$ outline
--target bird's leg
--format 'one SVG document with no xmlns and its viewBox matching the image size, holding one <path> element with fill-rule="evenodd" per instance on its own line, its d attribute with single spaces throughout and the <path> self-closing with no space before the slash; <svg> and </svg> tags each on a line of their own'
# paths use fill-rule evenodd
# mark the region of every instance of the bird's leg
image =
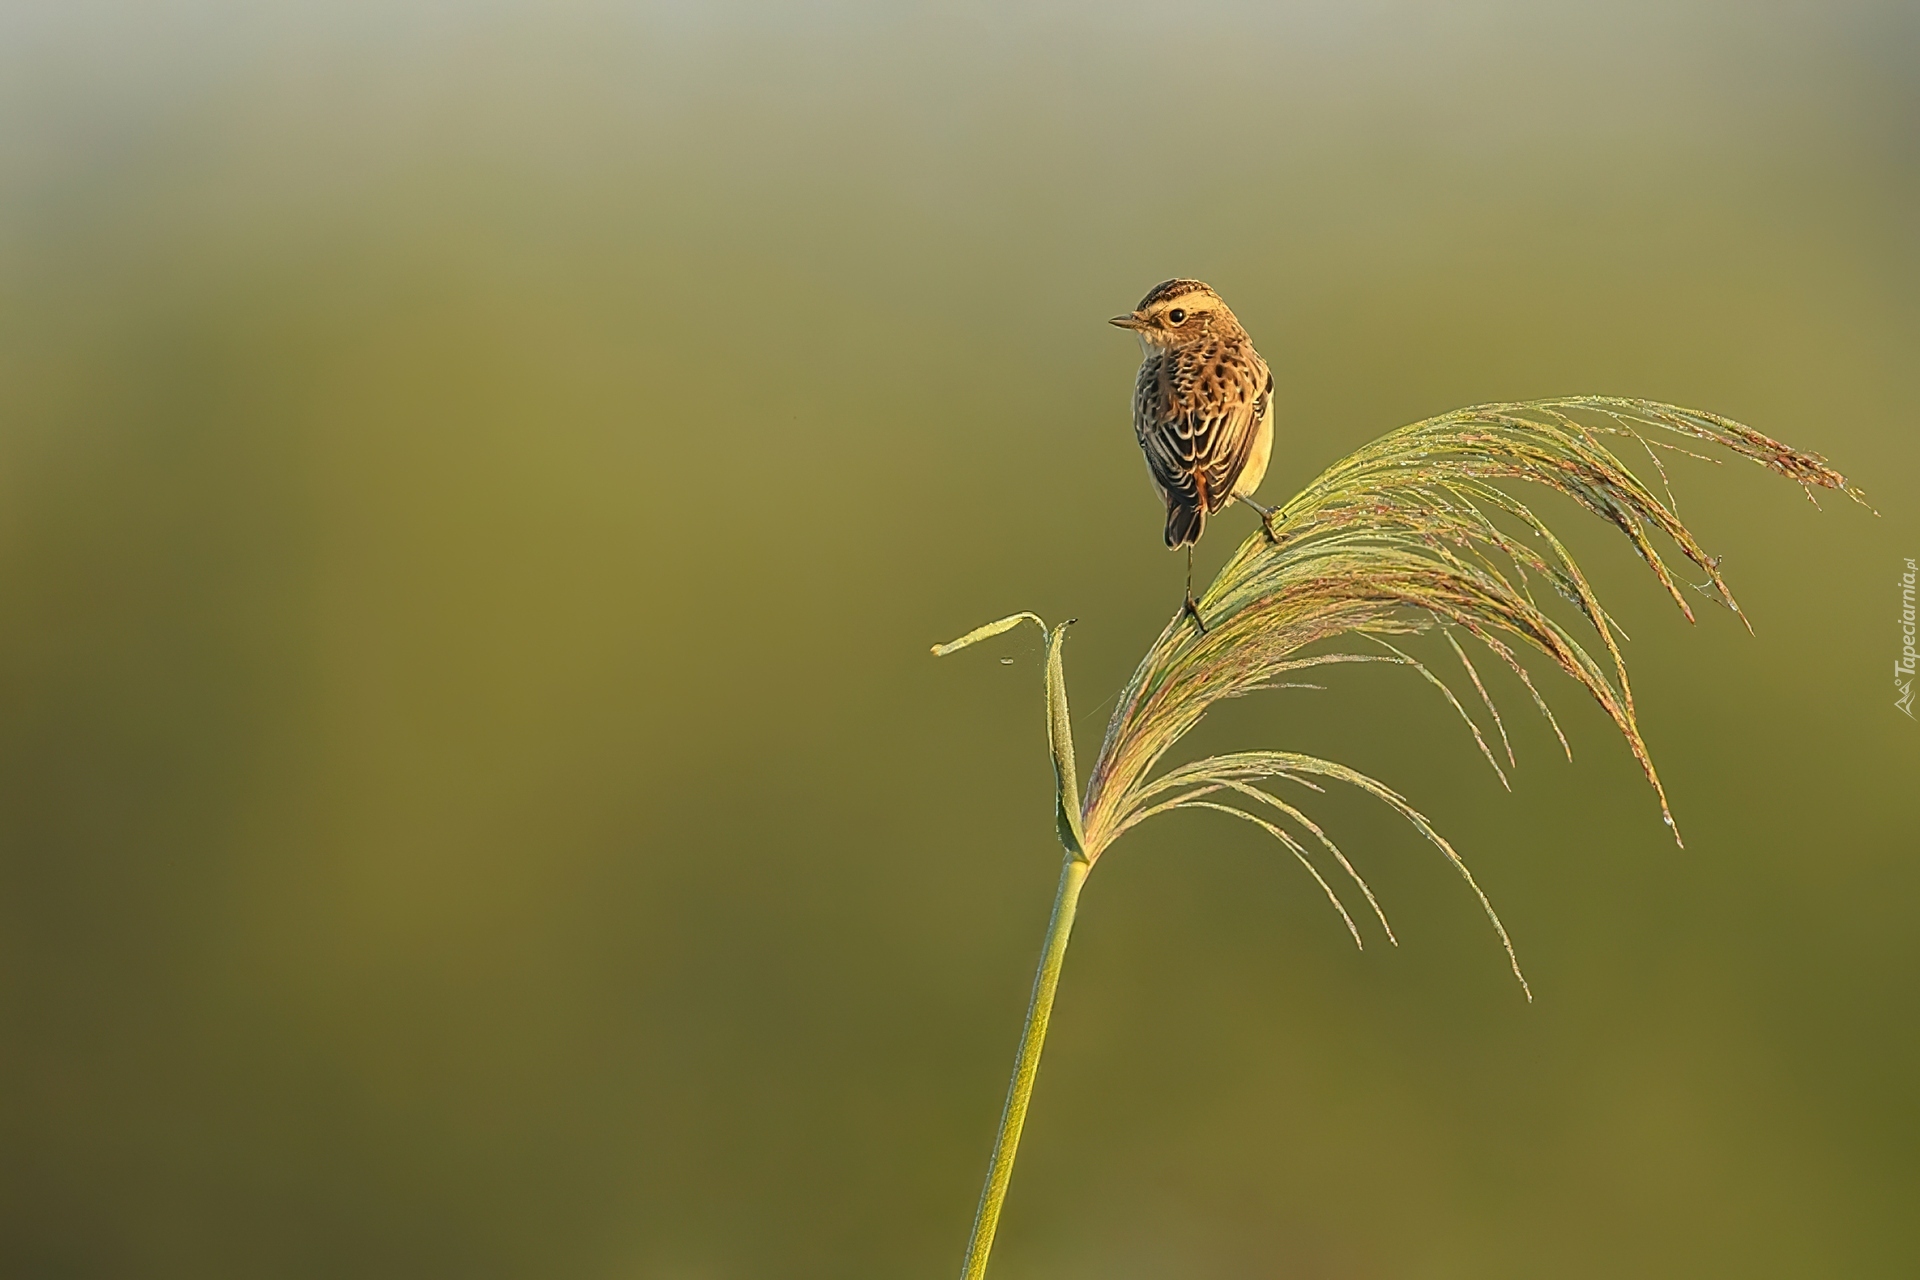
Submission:
<svg viewBox="0 0 1920 1280">
<path fill-rule="evenodd" d="M 1263 506 L 1244 495 L 1235 495 L 1237 500 L 1253 509 L 1261 516 L 1263 533 L 1270 544 L 1279 545 L 1281 539 L 1273 532 L 1272 521 L 1277 509 Z"/>
<path fill-rule="evenodd" d="M 1208 631 L 1192 592 L 1192 562 L 1193 548 L 1191 542 L 1187 548 L 1187 572 L 1186 591 L 1182 614 L 1191 617 L 1200 633 L 1204 635 Z"/>
</svg>

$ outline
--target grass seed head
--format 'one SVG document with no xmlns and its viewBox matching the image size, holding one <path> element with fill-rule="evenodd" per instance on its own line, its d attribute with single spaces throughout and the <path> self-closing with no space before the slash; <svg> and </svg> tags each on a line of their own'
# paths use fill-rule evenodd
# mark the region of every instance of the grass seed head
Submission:
<svg viewBox="0 0 1920 1280">
<path fill-rule="evenodd" d="M 1406 817 L 1467 879 L 1512 960 L 1507 933 L 1458 853 L 1396 791 L 1343 765 L 1293 753 L 1255 750 L 1210 757 L 1156 773 L 1166 756 L 1218 700 L 1286 685 L 1280 677 L 1311 666 L 1376 660 L 1416 667 L 1468 723 L 1478 748 L 1505 784 L 1507 778 L 1484 734 L 1448 684 L 1385 637 L 1440 629 L 1454 649 L 1512 764 L 1504 723 L 1455 631 L 1463 633 L 1514 671 L 1565 747 L 1567 742 L 1518 655 L 1529 649 L 1544 655 L 1592 696 L 1621 732 L 1655 792 L 1666 826 L 1675 824 L 1637 722 L 1619 632 L 1566 547 L 1510 488 L 1519 481 L 1563 493 L 1622 532 L 1689 621 L 1694 614 L 1654 540 L 1656 532 L 1707 577 L 1696 589 L 1743 617 L 1718 568 L 1677 516 L 1660 451 L 1704 456 L 1688 446 L 1712 446 L 1759 464 L 1811 491 L 1821 487 L 1865 499 L 1822 460 L 1718 415 L 1645 400 L 1578 396 L 1465 408 L 1390 432 L 1330 467 L 1275 513 L 1271 537 L 1258 530 L 1241 545 L 1200 599 L 1206 633 L 1176 614 L 1152 645 L 1120 695 L 1082 798 L 1077 789 L 1060 654 L 1065 627 L 1048 631 L 1048 710 L 1059 797 L 1058 827 L 1071 856 L 1093 863 L 1123 833 L 1152 816 L 1179 809 L 1223 810 L 1268 830 L 1312 872 L 1360 943 L 1362 933 L 1307 849 L 1323 845 L 1363 893 L 1390 939 L 1385 916 L 1351 863 L 1304 813 L 1260 784 L 1339 781 L 1366 791 Z M 1609 447 L 1627 441 L 1651 460 L 1666 499 L 1657 496 Z M 1018 613 L 934 650 L 941 655 L 1010 628 L 1038 616 Z M 1371 652 L 1304 653 L 1311 645 L 1355 638 Z M 1576 613 L 1571 627 L 1545 611 L 1535 586 Z"/>
</svg>

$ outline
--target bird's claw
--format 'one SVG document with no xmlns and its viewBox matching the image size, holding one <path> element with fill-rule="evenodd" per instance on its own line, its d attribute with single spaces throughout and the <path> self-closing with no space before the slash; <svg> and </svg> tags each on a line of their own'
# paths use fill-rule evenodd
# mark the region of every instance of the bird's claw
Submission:
<svg viewBox="0 0 1920 1280">
<path fill-rule="evenodd" d="M 1208 628 L 1190 591 L 1186 597 L 1182 608 L 1183 615 L 1191 618 L 1199 632 L 1203 635 L 1207 634 Z"/>
</svg>

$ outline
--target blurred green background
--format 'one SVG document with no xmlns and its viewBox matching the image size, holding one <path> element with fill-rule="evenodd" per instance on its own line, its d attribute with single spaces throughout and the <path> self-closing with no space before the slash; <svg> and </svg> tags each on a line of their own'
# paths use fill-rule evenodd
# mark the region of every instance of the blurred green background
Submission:
<svg viewBox="0 0 1920 1280">
<path fill-rule="evenodd" d="M 1311 882 L 1259 833 L 1211 814 L 1163 818 L 1115 847 L 1090 885 L 995 1262 L 996 1277 L 1911 1277 L 1920 1266 L 1919 729 L 1892 708 L 1900 562 L 1916 555 L 1914 359 L 1920 343 L 1920 10 L 1904 3 L 758 5 L 10 4 L 0 10 L 0 1270 L 8 1277 L 903 1277 L 956 1273 L 1057 870 L 1034 636 L 935 662 L 926 647 L 1017 608 L 1080 618 L 1067 654 L 1083 752 L 1181 588 L 1127 420 L 1136 346 L 1102 321 L 1173 274 L 1211 280 L 1252 330 L 1281 387 L 1271 501 L 1374 434 L 1465 403 L 1590 390 L 1718 409 L 1835 461 L 1881 511 L 1822 503 L 1748 464 L 1670 466 L 1682 514 L 1723 563 L 1758 632 L 1711 608 L 1688 628 L 1615 534 L 1548 503 L 1626 630 L 1644 727 L 1689 844 L 1676 851 L 1623 744 L 1562 678 L 1542 676 L 1576 751 L 1569 766 L 1513 679 L 1489 674 L 1522 758 L 1508 796 L 1447 708 L 1409 672 L 1360 668 L 1218 712 L 1190 748 L 1261 744 L 1327 754 L 1395 784 L 1463 848 L 1506 918 L 1539 998 L 1526 1005 L 1469 894 L 1413 832 L 1359 799 L 1330 793 L 1315 811 L 1374 879 L 1403 943 L 1356 953 Z M 1207 573 L 1252 525 L 1229 512 L 1200 550 Z"/>
</svg>

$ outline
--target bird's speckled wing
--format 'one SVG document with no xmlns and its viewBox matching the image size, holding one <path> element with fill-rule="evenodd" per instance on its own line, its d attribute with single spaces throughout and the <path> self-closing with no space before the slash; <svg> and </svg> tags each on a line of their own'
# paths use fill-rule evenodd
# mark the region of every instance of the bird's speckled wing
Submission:
<svg viewBox="0 0 1920 1280">
<path fill-rule="evenodd" d="M 1134 427 L 1151 473 L 1168 506 L 1167 546 L 1176 548 L 1198 540 L 1207 517 L 1225 505 L 1249 455 L 1273 387 L 1268 367 L 1248 342 L 1191 347 L 1155 355 L 1143 362 L 1136 386 Z"/>
</svg>

